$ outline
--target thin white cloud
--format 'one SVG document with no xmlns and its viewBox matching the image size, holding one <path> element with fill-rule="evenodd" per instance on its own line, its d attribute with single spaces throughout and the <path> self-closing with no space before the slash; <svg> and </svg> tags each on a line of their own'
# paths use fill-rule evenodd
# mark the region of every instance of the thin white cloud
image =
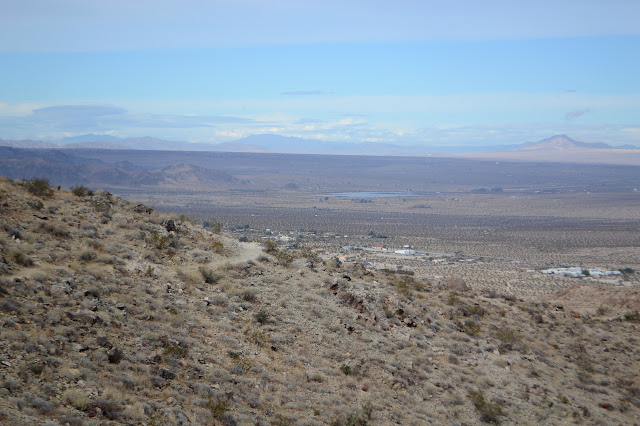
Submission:
<svg viewBox="0 0 640 426">
<path fill-rule="evenodd" d="M 586 109 L 582 109 L 570 111 L 565 114 L 565 120 L 568 121 L 572 121 L 590 112 L 590 108 L 584 108 Z"/>
<path fill-rule="evenodd" d="M 101 133 L 136 128 L 154 131 L 161 129 L 178 129 L 209 128 L 221 125 L 234 125 L 239 126 L 253 123 L 251 119 L 232 116 L 160 114 L 132 113 L 123 108 L 116 106 L 94 105 L 57 105 L 34 109 L 30 114 L 18 116 L 14 115 L 0 115 L 0 134 L 4 137 L 13 137 L 10 135 L 23 135 L 19 137 L 31 137 L 29 133 L 40 135 L 58 135 L 70 132 L 75 133 Z"/>
</svg>

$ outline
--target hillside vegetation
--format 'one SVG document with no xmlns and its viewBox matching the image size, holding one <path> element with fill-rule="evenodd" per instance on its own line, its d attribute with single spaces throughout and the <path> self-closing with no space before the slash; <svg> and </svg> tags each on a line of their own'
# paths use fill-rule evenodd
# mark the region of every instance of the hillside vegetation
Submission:
<svg viewBox="0 0 640 426">
<path fill-rule="evenodd" d="M 0 422 L 4 424 L 94 425 L 111 424 L 333 425 L 416 424 L 640 424 L 640 313 L 606 308 L 594 315 L 572 312 L 562 306 L 522 300 L 511 294 L 483 291 L 452 276 L 432 282 L 412 276 L 319 258 L 310 248 L 287 249 L 274 244 L 243 243 L 190 222 L 188 218 L 159 214 L 146 206 L 129 203 L 107 192 L 77 187 L 70 192 L 47 188 L 47 182 L 0 180 Z"/>
</svg>

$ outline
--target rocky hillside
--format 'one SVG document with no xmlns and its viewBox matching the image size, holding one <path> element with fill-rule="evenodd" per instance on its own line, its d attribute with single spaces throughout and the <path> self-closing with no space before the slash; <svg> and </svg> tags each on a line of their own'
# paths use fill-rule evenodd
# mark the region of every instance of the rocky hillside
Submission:
<svg viewBox="0 0 640 426">
<path fill-rule="evenodd" d="M 437 282 L 317 257 L 311 248 L 287 249 L 274 244 L 241 243 L 188 222 L 188 218 L 163 216 L 144 206 L 131 204 L 106 192 L 77 187 L 72 193 L 52 190 L 43 181 L 23 181 L 0 180 L 0 421 L 4 424 L 92 425 L 105 424 L 341 425 L 394 424 L 627 424 L 640 423 L 640 314 L 636 311 L 602 309 L 595 315 L 579 314 L 559 305 L 524 301 L 512 295 L 476 291 L 473 283 L 451 278 Z"/>
</svg>

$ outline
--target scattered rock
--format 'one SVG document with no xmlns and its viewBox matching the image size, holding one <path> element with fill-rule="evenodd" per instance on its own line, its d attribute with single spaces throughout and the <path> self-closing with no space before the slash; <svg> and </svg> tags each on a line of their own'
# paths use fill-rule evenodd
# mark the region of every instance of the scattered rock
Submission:
<svg viewBox="0 0 640 426">
<path fill-rule="evenodd" d="M 469 288 L 461 277 L 450 277 L 445 280 L 446 288 L 450 291 L 461 292 L 465 292 L 469 290 Z"/>
</svg>

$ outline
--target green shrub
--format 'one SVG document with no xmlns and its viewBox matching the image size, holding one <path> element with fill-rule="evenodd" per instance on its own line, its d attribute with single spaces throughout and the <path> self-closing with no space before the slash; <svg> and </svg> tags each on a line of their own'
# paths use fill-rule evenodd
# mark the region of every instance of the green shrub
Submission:
<svg viewBox="0 0 640 426">
<path fill-rule="evenodd" d="M 353 371 L 351 366 L 347 365 L 348 364 L 344 364 L 340 366 L 340 370 L 343 374 L 348 375 L 352 374 Z"/>
<path fill-rule="evenodd" d="M 254 314 L 254 320 L 260 324 L 263 325 L 269 322 L 270 320 L 270 315 L 267 311 L 262 310 Z"/>
<path fill-rule="evenodd" d="M 519 334 L 515 331 L 507 328 L 500 329 L 496 333 L 496 338 L 500 341 L 499 347 L 500 351 L 513 350 L 515 346 L 519 343 L 521 339 Z"/>
<path fill-rule="evenodd" d="M 151 234 L 151 243 L 158 249 L 163 249 L 167 247 L 169 243 L 169 237 L 165 235 L 161 235 L 156 232 L 155 232 Z"/>
<path fill-rule="evenodd" d="M 372 418 L 372 414 L 373 410 L 371 405 L 368 402 L 359 409 L 347 414 L 336 420 L 332 421 L 331 426 L 364 426 L 369 425 Z"/>
<path fill-rule="evenodd" d="M 280 251 L 275 254 L 275 256 L 278 260 L 279 264 L 286 266 L 290 264 L 295 260 L 295 256 L 291 253 L 287 251 Z"/>
<path fill-rule="evenodd" d="M 638 311 L 627 311 L 623 316 L 624 320 L 627 321 L 640 322 L 640 312 Z"/>
<path fill-rule="evenodd" d="M 238 375 L 244 374 L 250 371 L 253 366 L 253 364 L 251 360 L 241 357 L 233 358 L 234 367 L 229 371 L 233 374 L 240 374 Z"/>
<path fill-rule="evenodd" d="M 502 416 L 502 409 L 499 404 L 486 401 L 483 392 L 470 391 L 468 396 L 469 398 L 480 415 L 480 420 L 484 422 L 498 424 L 501 416 Z"/>
<path fill-rule="evenodd" d="M 54 192 L 48 179 L 42 178 L 34 178 L 26 182 L 25 186 L 28 191 L 29 192 L 34 195 L 39 196 L 45 197 L 52 196 Z"/>
<path fill-rule="evenodd" d="M 26 202 L 27 205 L 35 210 L 40 211 L 44 206 L 44 204 L 39 200 L 30 200 Z"/>
<path fill-rule="evenodd" d="M 184 358 L 188 353 L 188 348 L 178 343 L 171 343 L 164 347 L 163 353 L 165 357 L 171 359 L 175 359 Z"/>
<path fill-rule="evenodd" d="M 77 185 L 71 188 L 72 195 L 73 194 L 77 196 L 80 197 L 90 196 L 93 195 L 93 191 L 81 185 Z"/>
<path fill-rule="evenodd" d="M 212 415 L 216 418 L 222 417 L 222 415 L 226 413 L 229 409 L 229 403 L 225 401 L 218 400 L 214 402 L 211 398 L 206 404 L 206 407 L 211 411 Z"/>
<path fill-rule="evenodd" d="M 464 332 L 472 336 L 478 336 L 481 332 L 481 327 L 473 321 L 469 320 L 466 320 L 464 324 Z"/>
</svg>

